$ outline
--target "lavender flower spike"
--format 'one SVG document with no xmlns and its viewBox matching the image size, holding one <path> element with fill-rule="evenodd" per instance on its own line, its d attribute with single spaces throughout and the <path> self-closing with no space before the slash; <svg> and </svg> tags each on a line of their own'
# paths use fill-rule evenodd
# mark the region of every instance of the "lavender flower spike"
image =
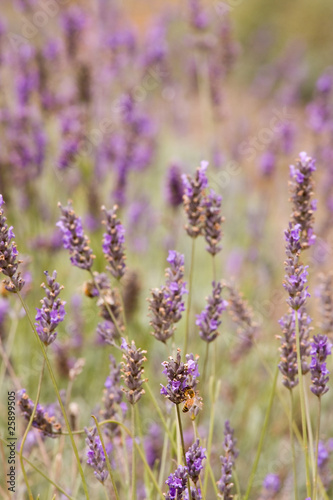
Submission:
<svg viewBox="0 0 333 500">
<path fill-rule="evenodd" d="M 208 244 L 206 248 L 209 253 L 213 256 L 220 252 L 222 248 L 219 244 L 222 234 L 221 226 L 225 219 L 221 215 L 221 207 L 222 197 L 216 193 L 211 189 L 210 194 L 206 198 L 204 203 L 205 207 L 205 222 L 203 230 L 205 239 Z"/>
<path fill-rule="evenodd" d="M 310 354 L 311 354 L 312 358 L 310 366 L 312 386 L 311 384 L 311 390 L 316 396 L 320 397 L 324 394 L 329 390 L 327 384 L 329 380 L 329 372 L 326 366 L 326 360 L 328 355 L 331 355 L 331 351 L 332 347 L 326 335 L 318 335 L 314 336 Z"/>
<path fill-rule="evenodd" d="M 233 486 L 232 479 L 232 469 L 234 465 L 236 459 L 238 455 L 238 451 L 236 448 L 236 439 L 233 437 L 234 431 L 230 426 L 229 421 L 226 421 L 224 433 L 225 437 L 224 442 L 224 455 L 220 457 L 222 465 L 221 473 L 221 477 L 218 483 L 217 482 L 218 489 L 223 495 L 223 500 L 232 500 L 233 496 L 231 492 Z"/>
<path fill-rule="evenodd" d="M 184 493 L 187 488 L 188 472 L 188 468 L 183 466 L 179 466 L 174 473 L 170 475 L 166 481 L 166 483 L 169 487 L 169 492 L 165 496 L 166 500 L 179 500 L 183 498 Z"/>
<path fill-rule="evenodd" d="M 3 207 L 4 201 L 2 196 L 0 193 L 0 270 L 5 276 L 10 278 L 5 280 L 5 288 L 10 292 L 15 292 L 19 291 L 23 288 L 25 281 L 20 277 L 20 273 L 17 273 L 18 265 L 21 263 L 17 259 L 18 254 L 15 242 L 11 240 L 16 237 L 13 232 L 13 227 L 8 227 L 6 223 L 6 218 L 3 214 Z"/>
<path fill-rule="evenodd" d="M 202 462 L 206 458 L 205 452 L 206 450 L 202 448 L 199 444 L 199 439 L 197 439 L 189 449 L 186 453 L 186 464 L 188 468 L 188 473 L 190 477 L 196 486 L 196 484 L 199 478 L 200 472 L 203 468 Z"/>
<path fill-rule="evenodd" d="M 91 466 L 94 470 L 94 474 L 97 479 L 103 484 L 108 476 L 108 471 L 106 467 L 106 460 L 104 452 L 99 436 L 96 436 L 97 429 L 96 427 L 90 432 L 86 427 L 85 430 L 87 436 L 86 443 L 88 448 L 87 455 L 87 464 Z"/>
<path fill-rule="evenodd" d="M 43 435 L 53 438 L 58 437 L 61 432 L 61 424 L 56 422 L 54 416 L 49 416 L 46 410 L 38 403 L 32 424 L 32 426 L 42 432 Z M 18 404 L 22 413 L 26 420 L 30 420 L 34 407 L 34 403 L 28 396 L 25 389 L 21 389 L 21 390 L 17 392 Z"/>
<path fill-rule="evenodd" d="M 187 215 L 189 224 L 184 227 L 190 237 L 195 238 L 201 234 L 203 230 L 205 219 L 204 191 L 208 184 L 206 173 L 208 162 L 202 160 L 201 166 L 197 168 L 196 173 L 194 178 L 188 175 L 182 175 L 184 190 L 183 200 L 185 211 Z"/>
<path fill-rule="evenodd" d="M 125 241 L 124 236 L 125 230 L 119 219 L 117 217 L 117 204 L 111 210 L 107 210 L 103 205 L 102 210 L 104 213 L 105 218 L 102 222 L 105 224 L 106 230 L 103 241 L 103 252 L 108 263 L 109 264 L 107 268 L 115 278 L 119 280 L 125 273 L 126 269 L 125 263 L 124 242 Z"/>
<path fill-rule="evenodd" d="M 67 207 L 64 208 L 60 203 L 58 205 L 61 210 L 62 214 L 60 219 L 56 226 L 59 227 L 63 234 L 63 244 L 64 248 L 69 250 L 71 263 L 77 267 L 90 271 L 93 264 L 93 259 L 95 258 L 89 245 L 89 240 L 83 230 L 81 218 L 76 215 L 72 207 L 71 202 L 69 202 Z"/>
<path fill-rule="evenodd" d="M 316 170 L 315 161 L 304 152 L 301 152 L 298 159 L 296 161 L 296 167 L 293 165 L 290 166 L 290 174 L 291 178 L 290 182 L 291 200 L 293 204 L 292 223 L 294 225 L 299 224 L 301 233 L 300 238 L 301 248 L 305 249 L 312 245 L 315 241 L 315 237 L 313 233 L 314 213 L 316 209 L 316 201 L 311 199 L 313 194 L 314 184 L 312 177 L 312 173 Z"/>
<path fill-rule="evenodd" d="M 141 397 L 145 392 L 141 385 L 148 380 L 141 377 L 145 371 L 142 365 L 146 360 L 145 356 L 146 352 L 140 348 L 136 348 L 134 341 L 129 346 L 124 338 L 120 347 L 124 350 L 123 358 L 126 362 L 122 362 L 122 377 L 127 388 L 123 390 L 127 399 L 132 405 L 138 402 Z"/>
<path fill-rule="evenodd" d="M 37 308 L 37 313 L 35 317 L 36 322 L 35 324 L 37 333 L 44 344 L 46 346 L 50 345 L 56 339 L 57 333 L 55 330 L 61 321 L 62 322 L 66 313 L 64 308 L 65 302 L 60 300 L 59 295 L 63 287 L 59 285 L 56 281 L 55 282 L 57 274 L 55 270 L 51 277 L 46 270 L 44 273 L 47 279 L 47 286 L 43 283 L 41 286 L 45 291 L 46 296 L 41 300 L 42 308 Z"/>
<path fill-rule="evenodd" d="M 165 367 L 162 373 L 167 376 L 167 386 L 165 387 L 161 385 L 160 393 L 168 398 L 173 404 L 180 404 L 186 400 L 186 393 L 190 390 L 194 391 L 198 382 L 197 378 L 199 377 L 198 366 L 198 358 L 194 359 L 193 355 L 186 355 L 187 363 L 183 363 L 181 360 L 181 356 L 180 349 L 177 349 L 177 356 L 175 361 L 170 355 L 169 361 L 165 361 L 161 364 Z"/>
<path fill-rule="evenodd" d="M 220 317 L 222 313 L 227 307 L 228 303 L 222 299 L 221 295 L 223 288 L 222 284 L 218 281 L 217 285 L 214 281 L 212 284 L 213 290 L 212 295 L 207 298 L 208 305 L 206 307 L 197 317 L 196 323 L 199 327 L 199 334 L 202 339 L 207 342 L 212 342 L 218 335 L 218 329 L 221 323 Z"/>
</svg>

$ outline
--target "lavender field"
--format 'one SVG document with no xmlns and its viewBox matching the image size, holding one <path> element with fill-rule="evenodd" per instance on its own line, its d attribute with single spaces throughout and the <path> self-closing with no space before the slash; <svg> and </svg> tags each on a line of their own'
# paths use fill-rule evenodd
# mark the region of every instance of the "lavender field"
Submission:
<svg viewBox="0 0 333 500">
<path fill-rule="evenodd" d="M 166 500 L 328 500 L 333 498 L 332 346 L 333 338 L 333 37 L 331 27 L 333 5 L 329 0 L 271 3 L 259 0 L 141 2 L 113 0 L 2 0 L 0 7 L 0 343 L 0 498 L 22 500 Z"/>
</svg>

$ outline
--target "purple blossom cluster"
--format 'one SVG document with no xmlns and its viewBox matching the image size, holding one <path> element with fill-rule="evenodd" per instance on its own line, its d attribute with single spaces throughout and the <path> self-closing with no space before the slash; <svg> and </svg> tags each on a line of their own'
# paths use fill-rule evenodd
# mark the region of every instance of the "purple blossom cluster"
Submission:
<svg viewBox="0 0 333 500">
<path fill-rule="evenodd" d="M 87 427 L 85 430 L 87 436 L 86 440 L 87 450 L 87 464 L 94 469 L 94 474 L 97 480 L 104 484 L 108 476 L 108 471 L 106 467 L 106 460 L 105 455 L 100 439 L 98 435 L 96 435 L 97 431 L 96 426 L 90 432 Z"/>
<path fill-rule="evenodd" d="M 227 308 L 228 303 L 222 299 L 222 294 L 223 286 L 219 281 L 218 283 L 212 282 L 212 295 L 207 298 L 208 303 L 206 307 L 197 317 L 196 324 L 199 328 L 199 334 L 202 339 L 203 340 L 209 343 L 215 340 L 218 335 L 218 329 L 221 324 L 221 315 L 223 311 Z"/>
<path fill-rule="evenodd" d="M 167 385 L 165 386 L 161 385 L 160 393 L 168 398 L 173 404 L 179 404 L 186 400 L 186 391 L 191 390 L 195 391 L 198 381 L 199 374 L 198 367 L 198 360 L 194 358 L 193 354 L 186 354 L 186 363 L 181 361 L 181 356 L 180 349 L 177 349 L 177 355 L 175 360 L 170 356 L 168 361 L 163 362 L 164 369 L 162 373 L 167 376 Z"/>
<path fill-rule="evenodd" d="M 123 356 L 124 362 L 122 362 L 122 376 L 126 388 L 123 389 L 126 399 L 133 405 L 139 401 L 139 400 L 145 392 L 141 385 L 148 380 L 142 378 L 144 371 L 143 363 L 147 360 L 145 356 L 147 351 L 137 348 L 133 340 L 130 346 L 123 338 L 121 347 L 124 351 Z"/>
<path fill-rule="evenodd" d="M 104 222 L 106 230 L 103 236 L 103 242 L 102 249 L 108 264 L 107 268 L 111 273 L 118 280 L 124 276 L 126 270 L 124 246 L 125 238 L 124 239 L 125 230 L 119 219 L 117 217 L 117 211 L 118 207 L 116 205 L 110 210 L 106 210 L 106 207 L 101 207 L 104 214 Z"/>
<path fill-rule="evenodd" d="M 205 221 L 205 189 L 208 185 L 208 181 L 206 173 L 208 162 L 202 160 L 201 166 L 197 168 L 194 179 L 189 175 L 182 174 L 182 177 L 184 189 L 184 194 L 183 199 L 184 207 L 188 220 L 188 225 L 185 226 L 187 232 L 190 237 L 195 238 L 202 234 Z"/>
<path fill-rule="evenodd" d="M 234 437 L 234 431 L 231 427 L 228 419 L 225 423 L 224 436 L 225 436 L 224 443 L 224 454 L 220 458 L 222 466 L 221 469 L 221 478 L 217 484 L 219 492 L 223 494 L 224 500 L 232 500 L 233 496 L 231 492 L 233 487 L 232 478 L 232 470 L 236 459 L 238 455 L 238 451 L 236 448 L 236 443 L 237 441 Z"/>
<path fill-rule="evenodd" d="M 41 285 L 45 292 L 45 296 L 41 301 L 42 307 L 37 309 L 37 313 L 35 317 L 36 322 L 35 324 L 37 332 L 42 342 L 47 346 L 54 342 L 57 336 L 56 328 L 64 319 L 66 313 L 64 308 L 65 302 L 60 299 L 59 295 L 63 287 L 56 282 L 57 273 L 55 270 L 51 277 L 46 270 L 45 273 L 47 281 L 47 285 L 43 284 Z"/>
<path fill-rule="evenodd" d="M 329 377 L 328 378 L 329 372 L 326 363 L 327 356 L 331 354 L 332 345 L 330 343 L 326 335 L 316 335 L 313 339 L 310 352 L 311 356 L 311 362 L 310 366 L 311 378 L 312 385 L 311 386 L 311 390 L 316 396 L 320 397 L 326 393 L 329 389 L 328 385 Z"/>
<path fill-rule="evenodd" d="M 32 423 L 32 426 L 37 429 L 45 436 L 49 437 L 54 438 L 58 437 L 61 433 L 62 428 L 60 423 L 56 421 L 55 415 L 49 415 L 51 408 L 48 410 L 44 408 L 38 403 Z M 32 415 L 35 406 L 33 402 L 29 397 L 25 389 L 22 389 L 17 392 L 18 405 L 22 414 L 27 421 L 29 421 Z"/>
</svg>

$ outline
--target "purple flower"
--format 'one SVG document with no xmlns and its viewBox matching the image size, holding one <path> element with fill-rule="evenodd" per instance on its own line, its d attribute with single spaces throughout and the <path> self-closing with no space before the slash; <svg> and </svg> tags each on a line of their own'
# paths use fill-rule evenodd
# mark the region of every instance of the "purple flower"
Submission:
<svg viewBox="0 0 333 500">
<path fill-rule="evenodd" d="M 203 468 L 202 462 L 206 458 L 205 452 L 206 450 L 202 448 L 199 444 L 199 439 L 197 439 L 189 449 L 186 453 L 186 463 L 188 470 L 189 477 L 191 478 L 195 485 L 199 478 L 200 472 Z"/>
<path fill-rule="evenodd" d="M 177 164 L 172 164 L 168 169 L 167 173 L 166 186 L 166 199 L 169 205 L 175 208 L 182 204 L 184 189 L 181 176 L 180 170 Z"/>
<path fill-rule="evenodd" d="M 315 237 L 313 233 L 314 216 L 315 206 L 312 199 L 314 184 L 312 177 L 313 172 L 316 170 L 315 164 L 315 160 L 308 156 L 305 152 L 301 152 L 295 166 L 293 165 L 290 166 L 290 173 L 291 179 L 290 183 L 291 199 L 293 206 L 293 210 L 291 218 L 291 222 L 292 226 L 300 225 L 300 240 L 301 248 L 305 249 L 312 245 L 315 241 Z"/>
<path fill-rule="evenodd" d="M 117 211 L 118 207 L 115 205 L 112 210 L 107 211 L 105 207 L 101 207 L 105 217 L 103 221 L 106 227 L 106 231 L 103 236 L 103 252 L 108 263 L 109 264 L 107 268 L 115 278 L 119 280 L 126 272 L 124 247 L 125 237 L 124 239 L 125 230 L 119 219 L 117 217 Z"/>
<path fill-rule="evenodd" d="M 63 287 L 59 285 L 56 281 L 55 282 L 57 274 L 55 270 L 51 277 L 46 270 L 45 273 L 47 281 L 47 287 L 44 283 L 40 286 L 45 290 L 46 296 L 41 300 L 42 308 L 37 308 L 37 313 L 35 317 L 36 322 L 35 324 L 37 333 L 42 342 L 47 346 L 54 342 L 57 336 L 57 332 L 55 331 L 60 322 L 62 322 L 66 313 L 64 308 L 65 302 L 60 300 L 59 295 Z"/>
<path fill-rule="evenodd" d="M 62 214 L 59 221 L 55 226 L 59 227 L 63 234 L 63 245 L 65 249 L 69 250 L 71 263 L 75 266 L 90 271 L 93 264 L 93 259 L 95 258 L 89 245 L 89 240 L 83 230 L 81 218 L 77 217 L 70 202 L 69 202 L 67 207 L 64 208 L 59 202 L 59 206 Z"/>
<path fill-rule="evenodd" d="M 96 427 L 90 432 L 86 427 L 85 430 L 87 436 L 86 440 L 86 444 L 88 448 L 87 453 L 87 464 L 93 468 L 95 477 L 102 483 L 104 483 L 108 476 L 108 471 L 106 467 L 106 460 L 103 448 L 100 439 L 98 435 L 96 435 L 97 431 Z"/>
<path fill-rule="evenodd" d="M 326 386 L 329 380 L 329 372 L 326 366 L 326 360 L 328 355 L 331 355 L 331 351 L 332 347 L 326 335 L 318 335 L 313 337 L 313 342 L 311 345 L 311 349 L 310 353 L 312 358 L 311 359 L 310 369 L 311 373 L 311 382 L 312 380 L 311 390 L 314 394 L 320 397 L 330 389 Z"/>
<path fill-rule="evenodd" d="M 203 228 L 203 232 L 205 239 L 208 244 L 206 250 L 213 256 L 220 252 L 222 248 L 219 244 L 222 234 L 221 226 L 225 219 L 221 215 L 221 207 L 222 197 L 218 195 L 212 189 L 209 194 L 205 199 L 204 203 L 205 207 L 205 222 Z"/>
<path fill-rule="evenodd" d="M 223 500 L 232 500 L 233 496 L 231 492 L 233 486 L 232 479 L 232 469 L 234 465 L 236 459 L 238 455 L 238 451 L 236 448 L 236 439 L 233 437 L 234 431 L 230 426 L 228 419 L 225 423 L 224 436 L 225 436 L 224 443 L 224 454 L 220 458 L 222 464 L 221 473 L 221 477 L 218 483 L 217 482 L 218 489 L 223 495 Z"/>
<path fill-rule="evenodd" d="M 169 492 L 165 496 L 166 500 L 181 500 L 185 491 L 187 487 L 188 473 L 188 468 L 180 465 L 172 475 L 171 473 L 166 482 L 169 487 Z"/>
<path fill-rule="evenodd" d="M 207 298 L 208 305 L 206 307 L 199 315 L 197 315 L 196 325 L 199 326 L 199 334 L 202 339 L 207 342 L 212 342 L 218 335 L 218 329 L 221 323 L 220 317 L 222 313 L 226 308 L 228 304 L 223 300 L 221 295 L 223 287 L 219 281 L 217 284 L 213 281 L 212 286 L 213 290 L 212 295 Z"/>
<path fill-rule="evenodd" d="M 38 403 L 37 406 L 33 421 L 32 426 L 41 431 L 43 435 L 53 438 L 58 437 L 61 432 L 61 424 L 55 421 L 55 417 L 49 415 L 50 411 L 45 409 Z M 32 400 L 28 396 L 25 389 L 21 389 L 21 390 L 17 392 L 18 405 L 23 415 L 28 422 L 31 417 L 34 408 L 34 404 Z"/>
<path fill-rule="evenodd" d="M 281 486 L 281 482 L 279 477 L 277 474 L 269 473 L 265 478 L 263 482 L 263 487 L 269 492 L 275 494 L 273 493 L 278 493 L 279 490 Z"/>
<path fill-rule="evenodd" d="M 136 347 L 134 341 L 130 344 L 132 345 L 122 342 L 122 347 L 124 351 L 123 358 L 126 362 L 122 362 L 122 366 L 121 370 L 123 375 L 124 383 L 126 387 L 123 390 L 127 399 L 132 405 L 138 402 L 141 397 L 145 392 L 141 385 L 148 380 L 142 378 L 144 371 L 143 364 L 146 360 L 145 355 L 147 351 L 141 349 Z"/>
<path fill-rule="evenodd" d="M 103 403 L 103 407 L 100 411 L 101 418 L 104 420 L 120 420 L 119 415 L 123 411 L 121 407 L 123 395 L 123 392 L 120 386 L 121 370 L 121 365 L 116 363 L 115 359 L 111 354 L 109 357 L 110 362 L 109 367 L 109 374 L 105 381 L 104 388 Z M 106 435 L 111 438 L 115 433 L 118 428 L 118 424 L 108 423 L 103 428 Z"/>
<path fill-rule="evenodd" d="M 162 373 L 166 375 L 167 379 L 167 384 L 165 388 L 161 383 L 161 389 L 160 393 L 168 398 L 173 404 L 180 404 L 186 400 L 188 391 L 192 391 L 195 395 L 195 390 L 198 383 L 199 372 L 198 371 L 198 358 L 194 358 L 193 354 L 186 354 L 186 363 L 181 362 L 181 358 L 180 349 L 177 349 L 176 361 L 170 356 L 168 361 L 163 362 L 164 369 Z M 202 405 L 200 403 L 197 409 L 199 410 Z"/>
<path fill-rule="evenodd" d="M 3 213 L 3 208 L 4 201 L 2 196 L 0 193 L 0 266 L 0 270 L 7 278 L 5 282 L 5 288 L 9 291 L 14 293 L 21 290 L 23 288 L 25 281 L 20 277 L 20 273 L 17 273 L 18 265 L 22 262 L 17 260 L 18 253 L 15 242 L 11 240 L 15 237 L 13 232 L 13 228 L 8 226 L 6 223 L 6 218 Z"/>
<path fill-rule="evenodd" d="M 195 238 L 201 234 L 203 230 L 205 221 L 205 200 L 204 191 L 208 184 L 206 173 L 208 162 L 202 160 L 201 166 L 197 168 L 196 173 L 194 178 L 188 175 L 182 175 L 184 190 L 183 200 L 185 212 L 186 212 L 189 224 L 185 226 L 189 236 Z"/>
</svg>

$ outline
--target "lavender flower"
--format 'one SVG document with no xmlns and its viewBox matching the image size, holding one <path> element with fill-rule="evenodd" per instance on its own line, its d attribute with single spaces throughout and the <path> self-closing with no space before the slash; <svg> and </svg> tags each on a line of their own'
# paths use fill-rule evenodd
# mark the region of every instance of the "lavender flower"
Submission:
<svg viewBox="0 0 333 500">
<path fill-rule="evenodd" d="M 171 207 L 175 208 L 182 204 L 183 197 L 184 191 L 180 170 L 177 164 L 172 164 L 168 169 L 167 173 L 166 186 L 166 199 L 168 203 Z"/>
<path fill-rule="evenodd" d="M 186 293 L 186 284 L 183 280 L 184 276 L 184 255 L 174 251 L 170 251 L 167 260 L 170 264 L 170 267 L 166 269 L 166 284 L 161 288 L 151 290 L 152 298 L 149 299 L 149 308 L 151 319 L 150 323 L 153 328 L 152 336 L 164 343 L 173 335 L 175 328 L 175 324 L 181 320 L 182 313 L 185 309 L 183 298 L 183 294 Z"/>
<path fill-rule="evenodd" d="M 57 275 L 56 271 L 54 271 L 51 278 L 46 270 L 44 273 L 47 279 L 47 287 L 44 283 L 40 286 L 46 291 L 46 296 L 41 301 L 42 306 L 40 309 L 36 307 L 37 313 L 35 317 L 36 322 L 35 324 L 37 332 L 42 342 L 47 346 L 51 344 L 57 338 L 57 333 L 55 330 L 60 322 L 62 322 L 66 313 L 64 308 L 65 302 L 60 300 L 59 295 L 63 287 L 58 284 L 55 280 Z"/>
<path fill-rule="evenodd" d="M 278 366 L 283 376 L 283 384 L 289 389 L 293 389 L 298 383 L 298 373 L 297 356 L 295 330 L 295 314 L 298 314 L 301 359 L 302 373 L 304 376 L 309 370 L 309 366 L 306 359 L 310 351 L 309 334 L 312 329 L 309 325 L 312 319 L 308 316 L 304 307 L 302 307 L 297 311 L 289 310 L 291 311 L 279 320 L 283 335 L 277 337 L 281 342 L 280 352 L 281 354 L 281 360 Z"/>
<path fill-rule="evenodd" d="M 106 467 L 106 460 L 104 452 L 99 436 L 96 435 L 97 431 L 96 427 L 90 432 L 86 427 L 85 430 L 87 436 L 86 440 L 86 444 L 88 448 L 87 455 L 87 464 L 93 468 L 95 477 L 103 484 L 108 476 L 108 471 Z"/>
<path fill-rule="evenodd" d="M 32 426 L 41 431 L 43 435 L 53 438 L 58 437 L 61 432 L 61 424 L 55 421 L 55 416 L 49 416 L 48 412 L 38 403 L 32 424 Z M 25 389 L 21 389 L 21 390 L 17 392 L 18 401 L 18 405 L 25 419 L 29 421 L 31 417 L 34 408 L 34 404 L 32 400 L 28 396 Z"/>
<path fill-rule="evenodd" d="M 279 492 L 281 486 L 281 482 L 279 476 L 276 474 L 271 473 L 267 474 L 263 482 L 263 486 L 269 493 L 273 493 L 274 494 Z"/>
<path fill-rule="evenodd" d="M 228 419 L 225 423 L 224 436 L 225 434 L 224 445 L 224 454 L 220 457 L 222 465 L 221 473 L 221 477 L 218 483 L 217 482 L 218 489 L 223 495 L 223 500 L 232 500 L 233 496 L 231 492 L 233 486 L 232 479 L 232 469 L 234 465 L 236 459 L 238 455 L 238 451 L 236 448 L 236 439 L 233 437 L 234 431 L 230 426 Z"/>
<path fill-rule="evenodd" d="M 302 265 L 299 260 L 300 252 L 302 247 L 301 244 L 301 228 L 300 224 L 297 224 L 293 227 L 290 222 L 289 227 L 285 232 L 286 248 L 286 254 L 287 258 L 285 262 L 285 269 L 286 273 L 283 285 L 289 294 L 288 303 L 292 309 L 297 310 L 303 305 L 305 304 L 306 300 L 309 295 L 308 291 L 308 287 L 305 286 L 307 282 L 307 266 Z"/>
<path fill-rule="evenodd" d="M 60 207 L 62 215 L 56 226 L 59 227 L 63 234 L 63 244 L 65 249 L 69 250 L 71 263 L 75 266 L 90 271 L 95 257 L 92 253 L 92 251 L 89 245 L 89 240 L 83 230 L 81 218 L 77 217 L 72 207 L 71 202 L 69 202 L 67 207 L 64 208 L 59 202 L 58 206 Z"/>
<path fill-rule="evenodd" d="M 199 444 L 199 439 L 197 439 L 189 449 L 186 453 L 186 463 L 188 470 L 189 477 L 191 478 L 195 485 L 199 478 L 200 472 L 203 468 L 202 461 L 206 458 L 205 452 L 206 450 L 202 448 Z"/>
<path fill-rule="evenodd" d="M 185 491 L 187 487 L 188 473 L 188 468 L 180 465 L 172 475 L 171 473 L 166 482 L 169 487 L 169 492 L 165 496 L 166 500 L 181 500 Z"/>
<path fill-rule="evenodd" d="M 209 195 L 206 198 L 204 203 L 205 207 L 205 223 L 203 229 L 205 239 L 208 244 L 206 248 L 209 253 L 213 256 L 220 252 L 222 248 L 219 244 L 222 236 L 221 226 L 224 219 L 221 215 L 221 207 L 222 197 L 220 196 L 212 190 L 211 190 Z"/>
<path fill-rule="evenodd" d="M 316 206 L 315 200 L 311 200 L 313 193 L 314 185 L 312 177 L 312 173 L 316 170 L 315 161 L 304 152 L 301 152 L 298 159 L 296 161 L 296 167 L 293 165 L 290 166 L 290 171 L 291 179 L 290 184 L 291 196 L 291 200 L 293 204 L 293 210 L 291 222 L 293 226 L 299 225 L 300 229 L 300 238 L 301 248 L 305 249 L 312 245 L 315 241 L 315 237 L 313 233 L 314 213 Z"/>
<path fill-rule="evenodd" d="M 321 320 L 320 327 L 323 333 L 329 336 L 333 334 L 333 273 L 329 273 L 326 275 L 320 275 L 321 282 L 320 289 L 320 316 Z"/>
<path fill-rule="evenodd" d="M 177 356 L 175 361 L 170 355 L 169 361 L 165 361 L 161 364 L 165 367 L 162 373 L 167 376 L 167 385 L 166 387 L 161 384 L 161 388 L 160 393 L 168 398 L 173 404 L 179 404 L 186 400 L 186 391 L 191 390 L 195 391 L 196 386 L 198 382 L 197 378 L 199 377 L 198 366 L 197 362 L 198 358 L 194 359 L 192 354 L 186 356 L 187 363 L 182 363 L 181 358 L 180 349 L 177 349 Z"/>
<path fill-rule="evenodd" d="M 199 327 L 199 334 L 202 339 L 207 342 L 212 342 L 218 335 L 218 329 L 221 323 L 220 317 L 222 313 L 226 308 L 228 304 L 227 302 L 223 300 L 221 295 L 223 288 L 222 284 L 218 281 L 217 285 L 214 281 L 212 284 L 213 291 L 211 296 L 206 299 L 208 303 L 206 307 L 197 317 L 196 323 Z"/>
<path fill-rule="evenodd" d="M 0 266 L 0 270 L 5 276 L 9 278 L 4 281 L 6 290 L 10 292 L 15 292 L 19 291 L 23 288 L 25 281 L 21 278 L 20 273 L 17 273 L 18 266 L 22 261 L 17 260 L 18 253 L 15 242 L 11 240 L 15 237 L 12 226 L 8 228 L 6 222 L 6 218 L 3 214 L 3 207 L 4 201 L 2 196 L 0 193 Z"/>
<path fill-rule="evenodd" d="M 326 386 L 329 380 L 329 372 L 326 366 L 326 360 L 328 355 L 331 355 L 331 346 L 326 335 L 318 335 L 313 337 L 313 342 L 311 345 L 311 351 L 310 353 L 312 358 L 310 366 L 312 386 L 311 384 L 311 390 L 316 396 L 320 397 L 330 389 Z"/>
<path fill-rule="evenodd" d="M 184 227 L 190 237 L 195 238 L 201 234 L 203 230 L 205 221 L 204 191 L 208 184 L 206 173 L 208 162 L 202 160 L 201 166 L 197 168 L 196 173 L 194 178 L 188 175 L 182 175 L 184 190 L 183 200 L 185 211 L 187 215 L 189 224 Z"/>
<path fill-rule="evenodd" d="M 146 361 L 146 357 L 144 355 L 147 351 L 143 350 L 140 348 L 137 349 L 133 340 L 130 347 L 124 339 L 121 346 L 124 351 L 123 358 L 126 362 L 122 362 L 122 377 L 127 388 L 123 390 L 127 399 L 132 405 L 138 402 L 141 397 L 145 392 L 141 385 L 148 380 L 142 378 L 144 371 L 142 364 Z"/>
<path fill-rule="evenodd" d="M 124 238 L 125 229 L 117 217 L 117 205 L 115 205 L 112 210 L 108 210 L 108 212 L 104 206 L 102 208 L 105 218 L 103 222 L 106 227 L 106 233 L 104 233 L 103 246 L 103 252 L 108 263 L 109 264 L 107 268 L 115 278 L 119 280 L 124 274 L 126 270 L 125 262 L 124 243 L 125 239 Z"/>
<path fill-rule="evenodd" d="M 119 408 L 123 411 L 125 403 L 122 403 L 123 392 L 120 387 L 121 369 L 121 364 L 117 365 L 115 358 L 111 354 L 109 357 L 110 363 L 109 374 L 104 384 L 103 407 L 100 411 L 101 418 L 104 420 L 119 420 Z M 115 431 L 118 427 L 118 424 L 108 423 L 103 428 L 106 435 L 110 437 L 114 435 Z"/>
</svg>

